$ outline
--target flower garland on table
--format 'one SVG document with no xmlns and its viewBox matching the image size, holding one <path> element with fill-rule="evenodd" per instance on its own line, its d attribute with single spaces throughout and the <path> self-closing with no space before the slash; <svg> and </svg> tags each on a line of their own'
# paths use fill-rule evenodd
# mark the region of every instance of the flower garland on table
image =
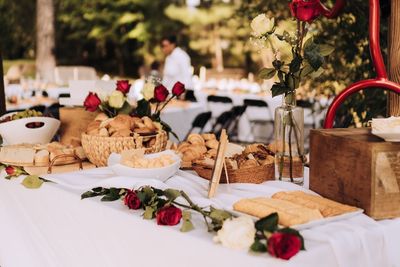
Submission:
<svg viewBox="0 0 400 267">
<path fill-rule="evenodd" d="M 184 191 L 173 189 L 168 189 L 162 190 L 149 186 L 145 186 L 136 190 L 132 190 L 123 188 L 106 188 L 98 187 L 86 192 L 81 195 L 81 199 L 102 196 L 101 201 L 111 201 L 122 200 L 124 205 L 129 209 L 136 210 L 140 209 L 144 211 L 142 215 L 144 219 L 156 219 L 157 225 L 164 225 L 173 226 L 178 224 L 182 221 L 181 232 L 187 232 L 195 228 L 191 220 L 191 211 L 199 213 L 203 218 L 207 227 L 209 232 L 217 232 L 214 241 L 219 242 L 226 247 L 236 249 L 248 249 L 254 252 L 268 252 L 271 256 L 283 259 L 288 260 L 300 251 L 305 249 L 303 237 L 297 230 L 290 228 L 278 228 L 278 213 L 273 213 L 255 222 L 249 216 L 236 217 L 230 213 L 224 210 L 211 207 L 203 208 L 195 204 Z"/>
<path fill-rule="evenodd" d="M 119 114 L 129 114 L 133 116 L 142 117 L 146 116 L 151 118 L 154 121 L 160 123 L 165 131 L 173 134 L 178 140 L 178 138 L 169 125 L 162 121 L 160 117 L 161 112 L 172 99 L 176 97 L 177 98 L 185 92 L 185 85 L 180 82 L 175 83 L 175 84 L 171 90 L 172 95 L 169 99 L 168 97 L 170 93 L 167 88 L 161 84 L 156 85 L 150 83 L 146 83 L 142 91 L 144 98 L 138 101 L 136 107 L 133 107 L 127 100 L 127 95 L 129 92 L 131 85 L 128 80 L 119 80 L 116 84 L 116 90 L 114 91 L 108 96 L 101 99 L 95 92 L 89 92 L 84 102 L 84 106 L 86 110 L 91 112 L 100 111 L 105 113 L 110 118 L 117 116 Z M 154 112 L 152 112 L 151 103 L 156 105 Z"/>
<path fill-rule="evenodd" d="M 44 178 L 40 177 L 36 175 L 29 175 L 29 173 L 25 171 L 26 170 L 22 167 L 18 166 L 8 165 L 1 163 L 0 164 L 0 170 L 5 169 L 6 174 L 8 174 L 3 178 L 10 180 L 11 178 L 15 178 L 20 176 L 22 175 L 26 175 L 26 176 L 21 183 L 21 184 L 27 188 L 31 189 L 35 189 L 41 187 L 41 185 L 45 182 L 50 182 L 50 181 Z"/>
</svg>

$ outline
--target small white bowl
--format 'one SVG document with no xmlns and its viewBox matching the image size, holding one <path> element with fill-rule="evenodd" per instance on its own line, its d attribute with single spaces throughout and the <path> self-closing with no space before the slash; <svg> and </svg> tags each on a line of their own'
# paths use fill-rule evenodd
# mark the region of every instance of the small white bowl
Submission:
<svg viewBox="0 0 400 267">
<path fill-rule="evenodd" d="M 388 133 L 380 132 L 372 130 L 372 134 L 373 134 L 383 139 L 388 142 L 400 142 L 400 133 L 394 132 Z"/>
<path fill-rule="evenodd" d="M 45 144 L 49 143 L 54 136 L 58 129 L 60 125 L 60 121 L 56 119 L 48 117 L 31 117 L 27 118 L 19 119 L 16 120 L 0 123 L 0 134 L 3 139 L 5 144 L 9 145 L 25 143 L 34 144 Z M 27 123 L 38 122 L 44 123 L 41 127 L 37 128 L 27 128 Z M 5 115 L 0 118 L 2 119 L 14 113 L 10 113 Z"/>
<path fill-rule="evenodd" d="M 122 176 L 127 176 L 131 177 L 140 178 L 156 179 L 161 181 L 165 181 L 172 176 L 178 171 L 180 167 L 181 159 L 174 151 L 170 150 L 166 150 L 158 153 L 148 154 L 143 157 L 148 158 L 153 158 L 158 157 L 165 154 L 172 155 L 174 162 L 173 164 L 164 167 L 158 168 L 134 168 L 130 167 L 120 164 L 121 156 L 120 154 L 113 153 L 109 156 L 108 161 L 108 165 L 115 174 Z"/>
</svg>

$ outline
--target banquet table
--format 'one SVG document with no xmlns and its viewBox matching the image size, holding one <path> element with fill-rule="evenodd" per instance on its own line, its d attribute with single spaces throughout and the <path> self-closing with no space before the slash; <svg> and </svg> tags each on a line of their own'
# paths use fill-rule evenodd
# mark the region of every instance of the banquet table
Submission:
<svg viewBox="0 0 400 267">
<path fill-rule="evenodd" d="M 2 171 L 0 180 L 0 267 L 39 266 L 219 266 L 352 266 L 400 266 L 400 255 L 398 251 L 400 244 L 400 219 L 376 221 L 362 214 L 343 220 L 329 223 L 300 231 L 305 239 L 306 250 L 300 252 L 289 261 L 280 260 L 265 254 L 256 255 L 248 252 L 229 249 L 213 242 L 211 233 L 207 232 L 201 218 L 193 215 L 195 230 L 187 233 L 181 233 L 178 226 L 169 227 L 156 225 L 155 221 L 148 221 L 141 218 L 141 212 L 129 210 L 119 201 L 113 202 L 102 202 L 97 198 L 81 200 L 79 195 L 95 186 L 136 188 L 145 185 L 150 185 L 161 189 L 172 188 L 185 190 L 194 202 L 202 206 L 213 205 L 220 208 L 228 208 L 237 200 L 244 197 L 267 196 L 282 190 L 308 190 L 293 184 L 277 181 L 269 181 L 260 185 L 242 184 L 220 185 L 216 197 L 211 199 L 206 198 L 208 182 L 189 172 L 180 171 L 165 182 L 128 177 L 116 176 L 108 167 L 61 174 L 50 174 L 42 177 L 55 182 L 45 183 L 38 189 L 27 189 L 20 184 L 23 177 L 6 180 Z"/>
</svg>

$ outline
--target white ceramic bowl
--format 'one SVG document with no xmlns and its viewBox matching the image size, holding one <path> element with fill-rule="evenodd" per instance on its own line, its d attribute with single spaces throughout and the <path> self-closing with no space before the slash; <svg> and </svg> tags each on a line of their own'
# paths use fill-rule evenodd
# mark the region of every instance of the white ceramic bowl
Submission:
<svg viewBox="0 0 400 267">
<path fill-rule="evenodd" d="M 397 132 L 386 133 L 372 130 L 372 134 L 373 134 L 383 139 L 388 142 L 400 142 L 400 132 L 397 133 Z"/>
<path fill-rule="evenodd" d="M 60 125 L 60 121 L 56 119 L 48 117 L 30 117 L 28 118 L 24 118 L 2 123 L 0 123 L 0 134 L 2 137 L 5 144 L 10 145 L 23 143 L 38 144 L 36 143 L 44 144 L 49 143 L 54 136 L 58 129 Z M 41 127 L 37 128 L 27 128 L 27 123 L 38 122 L 44 123 Z M 0 119 L 2 119 L 13 114 L 13 113 L 3 115 Z"/>
<path fill-rule="evenodd" d="M 172 150 L 168 150 L 157 153 L 147 154 L 143 157 L 148 158 L 153 158 L 158 157 L 164 154 L 172 155 L 174 163 L 168 166 L 163 167 L 159 168 L 134 168 L 130 167 L 120 164 L 121 156 L 120 154 L 112 153 L 109 157 L 108 161 L 108 165 L 115 174 L 122 176 L 126 176 L 130 177 L 141 178 L 156 179 L 161 181 L 165 181 L 172 176 L 179 170 L 181 161 L 180 157 Z"/>
</svg>

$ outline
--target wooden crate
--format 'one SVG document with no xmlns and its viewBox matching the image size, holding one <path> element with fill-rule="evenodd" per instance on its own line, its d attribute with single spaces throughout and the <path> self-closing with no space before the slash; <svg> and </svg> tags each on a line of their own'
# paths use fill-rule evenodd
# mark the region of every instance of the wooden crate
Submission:
<svg viewBox="0 0 400 267">
<path fill-rule="evenodd" d="M 343 129 L 311 130 L 310 153 L 310 189 L 330 199 L 343 203 L 356 206 L 364 209 L 366 214 L 376 219 L 400 217 L 400 143 L 387 142 L 371 134 L 368 128 L 361 129 Z"/>
<path fill-rule="evenodd" d="M 60 141 L 64 144 L 70 144 L 75 142 L 81 139 L 81 134 L 86 131 L 87 126 L 90 122 L 94 120 L 98 113 L 96 112 L 91 112 L 87 111 L 82 107 L 65 107 L 60 109 L 60 118 L 61 124 L 60 129 L 61 139 Z"/>
</svg>

